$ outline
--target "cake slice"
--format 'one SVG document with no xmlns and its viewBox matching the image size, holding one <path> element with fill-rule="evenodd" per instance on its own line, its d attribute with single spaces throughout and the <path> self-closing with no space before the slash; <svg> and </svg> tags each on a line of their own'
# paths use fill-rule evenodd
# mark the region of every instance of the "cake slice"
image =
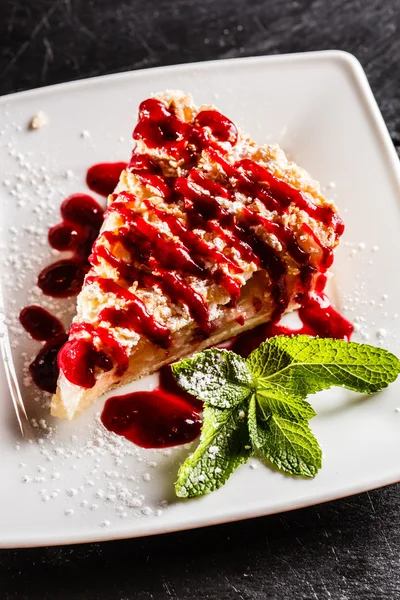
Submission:
<svg viewBox="0 0 400 600">
<path fill-rule="evenodd" d="M 344 228 L 335 206 L 323 197 L 318 186 L 303 169 L 289 161 L 278 146 L 257 145 L 230 120 L 211 106 L 196 107 L 191 97 L 180 92 L 165 92 L 142 102 L 133 136 L 136 142 L 131 161 L 122 173 L 116 190 L 109 198 L 103 226 L 90 257 L 91 267 L 77 301 L 77 311 L 66 343 L 59 353 L 59 381 L 51 406 L 52 415 L 72 419 L 104 392 L 158 370 L 162 366 L 271 320 L 278 321 L 284 313 L 296 309 L 315 288 L 332 262 L 333 251 Z"/>
</svg>

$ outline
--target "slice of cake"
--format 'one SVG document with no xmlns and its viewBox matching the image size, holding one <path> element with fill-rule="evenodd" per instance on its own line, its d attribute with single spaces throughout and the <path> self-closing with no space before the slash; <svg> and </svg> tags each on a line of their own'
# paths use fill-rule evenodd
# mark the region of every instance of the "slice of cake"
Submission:
<svg viewBox="0 0 400 600">
<path fill-rule="evenodd" d="M 212 106 L 195 107 L 191 96 L 179 92 L 167 92 L 146 100 L 140 105 L 138 122 L 133 134 L 136 144 L 131 160 L 110 200 L 103 227 L 94 245 L 90 261 L 92 265 L 77 301 L 77 311 L 66 343 L 59 353 L 60 372 L 57 391 L 52 400 L 52 415 L 72 419 L 104 392 L 153 372 L 162 366 L 270 320 L 278 320 L 285 313 L 297 308 L 314 288 L 321 285 L 321 276 L 332 263 L 333 251 L 344 228 L 335 206 L 321 195 L 318 184 L 301 168 L 289 161 L 278 146 L 259 146 Z"/>
</svg>

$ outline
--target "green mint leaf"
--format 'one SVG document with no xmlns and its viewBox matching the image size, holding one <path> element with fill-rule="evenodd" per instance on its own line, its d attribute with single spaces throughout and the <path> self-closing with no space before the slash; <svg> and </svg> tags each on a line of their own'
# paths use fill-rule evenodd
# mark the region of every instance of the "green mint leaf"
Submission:
<svg viewBox="0 0 400 600">
<path fill-rule="evenodd" d="M 313 478 L 321 466 L 321 450 L 308 425 L 308 420 L 315 416 L 315 411 L 306 400 L 307 396 L 332 386 L 341 386 L 357 392 L 370 394 L 380 390 L 396 379 L 400 371 L 400 360 L 384 349 L 340 340 L 313 338 L 301 335 L 293 337 L 278 336 L 265 342 L 245 360 L 230 351 L 211 349 L 175 364 L 171 367 L 179 385 L 205 403 L 203 428 L 199 446 L 180 468 L 175 492 L 181 497 L 191 497 L 203 495 L 221 487 L 237 467 L 245 462 L 255 451 L 285 473 Z"/>
<path fill-rule="evenodd" d="M 246 462 L 252 453 L 252 449 L 247 424 L 246 413 L 240 405 L 226 409 L 221 409 L 206 405 L 203 414 L 203 426 L 199 445 L 194 452 L 180 467 L 175 488 L 177 496 L 184 498 L 200 496 L 211 492 L 221 487 L 237 467 Z"/>
<path fill-rule="evenodd" d="M 207 404 L 221 408 L 229 408 L 239 404 L 251 395 L 253 383 L 251 374 L 245 360 L 233 352 L 214 348 L 188 358 L 172 365 L 173 374 L 181 387 Z"/>
<path fill-rule="evenodd" d="M 250 402 L 248 418 L 249 430 L 252 442 L 261 455 L 278 468 L 286 473 L 311 478 L 315 476 L 321 466 L 322 453 L 317 441 L 305 421 L 295 422 L 281 417 L 273 413 L 261 403 L 253 396 Z"/>
<path fill-rule="evenodd" d="M 312 406 L 306 401 L 300 398 L 288 394 L 285 389 L 276 388 L 266 389 L 260 385 L 256 387 L 256 399 L 264 408 L 277 415 L 288 420 L 295 421 L 307 421 L 315 416 L 316 413 Z"/>
<path fill-rule="evenodd" d="M 333 339 L 323 339 L 301 335 L 293 337 L 278 336 L 265 342 L 247 358 L 247 364 L 253 373 L 258 392 L 264 390 L 267 395 L 271 389 L 304 400 L 308 395 L 333 386 L 340 386 L 358 392 L 370 394 L 380 390 L 396 379 L 400 371 L 400 361 L 391 353 L 381 348 Z"/>
</svg>

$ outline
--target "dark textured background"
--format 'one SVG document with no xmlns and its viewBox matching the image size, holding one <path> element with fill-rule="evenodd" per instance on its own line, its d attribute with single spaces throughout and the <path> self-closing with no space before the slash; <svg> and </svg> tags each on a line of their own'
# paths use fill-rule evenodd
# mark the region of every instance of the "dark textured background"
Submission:
<svg viewBox="0 0 400 600">
<path fill-rule="evenodd" d="M 71 547 L 0 552 L 0 600 L 129 600 L 134 599 L 201 600 L 249 599 L 316 600 L 369 600 L 400 598 L 400 489 L 398 485 L 370 493 L 291 513 L 195 531 L 137 540 Z M 0 94 L 101 74 L 160 65 L 219 58 L 337 48 L 353 52 L 363 64 L 396 147 L 400 149 L 400 0 L 246 0 L 55 0 L 0 0 Z"/>
</svg>

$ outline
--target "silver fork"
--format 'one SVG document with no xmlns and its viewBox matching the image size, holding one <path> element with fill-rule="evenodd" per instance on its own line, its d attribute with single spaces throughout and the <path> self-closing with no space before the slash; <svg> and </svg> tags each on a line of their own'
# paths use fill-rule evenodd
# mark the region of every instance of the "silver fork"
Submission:
<svg viewBox="0 0 400 600">
<path fill-rule="evenodd" d="M 28 419 L 15 370 L 12 354 L 7 326 L 5 320 L 5 313 L 2 290 L 0 284 L 0 345 L 3 362 L 8 385 L 17 420 L 22 436 L 25 436 L 25 432 L 24 425 L 28 425 Z"/>
</svg>

